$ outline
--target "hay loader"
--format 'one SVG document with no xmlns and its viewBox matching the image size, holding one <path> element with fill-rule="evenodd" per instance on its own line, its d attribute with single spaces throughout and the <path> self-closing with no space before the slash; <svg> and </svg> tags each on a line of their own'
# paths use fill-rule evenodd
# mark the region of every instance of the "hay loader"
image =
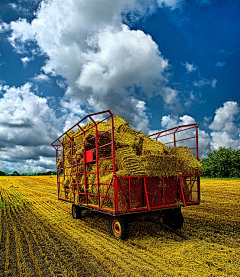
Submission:
<svg viewBox="0 0 240 277">
<path fill-rule="evenodd" d="M 156 142 L 158 148 L 161 140 L 164 153 L 160 157 L 166 157 L 164 161 L 173 155 L 165 155 L 173 148 L 186 145 L 198 163 L 198 124 L 190 124 L 155 133 L 146 138 L 141 132 L 133 131 L 128 125 L 119 123 L 110 110 L 89 114 L 54 141 L 51 145 L 56 149 L 57 179 L 58 199 L 72 203 L 72 215 L 74 219 L 82 218 L 84 211 L 88 210 L 109 215 L 110 233 L 117 238 L 126 239 L 129 235 L 129 223 L 138 220 L 151 220 L 158 221 L 163 226 L 172 230 L 181 229 L 183 222 L 181 207 L 200 204 L 200 175 L 198 171 L 188 170 L 178 170 L 179 157 L 172 162 L 172 176 L 170 171 L 165 172 L 163 167 L 160 172 L 158 163 L 151 163 L 161 175 L 154 174 L 149 177 L 150 171 L 139 170 L 142 159 L 147 162 L 149 157 L 158 157 L 153 155 L 143 157 L 142 146 L 144 141 L 148 143 Z M 135 152 L 130 156 L 123 159 L 122 155 L 129 153 L 132 148 Z M 130 134 L 135 135 L 135 139 L 131 140 Z M 125 170 L 129 166 L 129 171 Z"/>
</svg>

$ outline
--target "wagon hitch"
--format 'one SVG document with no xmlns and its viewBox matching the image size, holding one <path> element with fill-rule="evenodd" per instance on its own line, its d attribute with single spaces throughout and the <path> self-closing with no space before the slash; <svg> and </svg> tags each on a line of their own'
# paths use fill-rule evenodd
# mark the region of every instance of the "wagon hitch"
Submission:
<svg viewBox="0 0 240 277">
<path fill-rule="evenodd" d="M 181 231 L 177 230 L 174 229 L 167 225 L 163 223 L 159 220 L 149 219 L 145 220 L 151 222 L 161 225 L 164 228 L 181 237 L 186 240 L 191 240 L 191 239 L 185 236 Z"/>
<path fill-rule="evenodd" d="M 160 222 L 155 222 L 159 224 L 164 228 L 167 229 L 172 232 L 186 240 L 191 240 L 191 239 L 187 237 L 183 234 L 181 234 L 183 233 L 179 231 L 174 229 L 167 225 L 159 221 Z"/>
</svg>

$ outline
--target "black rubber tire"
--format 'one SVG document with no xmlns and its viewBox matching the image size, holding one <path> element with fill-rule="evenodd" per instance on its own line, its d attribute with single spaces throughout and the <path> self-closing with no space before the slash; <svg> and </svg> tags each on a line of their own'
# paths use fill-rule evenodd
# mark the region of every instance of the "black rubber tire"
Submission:
<svg viewBox="0 0 240 277">
<path fill-rule="evenodd" d="M 168 210 L 164 210 L 162 218 L 164 224 L 168 225 L 170 227 L 175 230 L 177 229 L 181 229 L 183 225 L 184 219 L 182 214 L 181 209 L 170 209 Z"/>
<path fill-rule="evenodd" d="M 111 235 L 117 238 L 122 240 L 126 240 L 129 236 L 129 231 L 128 222 L 125 218 L 121 217 L 115 217 L 111 216 L 110 219 L 110 225 L 109 223 L 110 231 Z"/>
<path fill-rule="evenodd" d="M 75 219 L 80 219 L 82 216 L 82 211 L 83 209 L 77 205 L 73 204 L 72 207 L 72 217 Z"/>
</svg>

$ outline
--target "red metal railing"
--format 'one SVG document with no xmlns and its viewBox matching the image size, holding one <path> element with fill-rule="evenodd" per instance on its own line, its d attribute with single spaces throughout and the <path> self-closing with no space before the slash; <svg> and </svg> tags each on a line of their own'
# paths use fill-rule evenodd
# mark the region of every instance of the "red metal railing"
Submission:
<svg viewBox="0 0 240 277">
<path fill-rule="evenodd" d="M 113 196 L 101 195 L 100 190 L 100 186 L 110 186 L 111 183 L 101 183 L 99 179 L 99 174 L 106 172 L 112 172 L 114 177 L 116 173 L 115 160 L 114 131 L 114 124 L 113 115 L 110 110 L 106 110 L 106 111 L 90 114 L 85 117 L 64 133 L 51 144 L 56 149 L 56 164 L 61 158 L 62 160 L 61 166 L 58 166 L 57 171 L 58 193 L 58 197 L 59 199 L 71 202 L 76 202 L 76 195 L 80 195 L 85 196 L 84 204 L 89 204 L 89 196 L 97 197 L 99 209 L 102 206 L 106 198 L 114 198 Z M 88 143 L 92 140 L 95 141 L 95 147 L 87 150 L 85 136 L 92 128 L 95 132 L 95 136 L 88 138 Z M 99 170 L 99 162 L 106 159 L 112 159 L 112 169 L 106 170 Z M 98 129 L 98 125 L 109 120 L 111 120 L 111 128 L 101 133 Z M 99 149 L 102 149 L 107 146 L 111 146 L 111 155 L 99 157 Z M 98 141 L 100 137 L 107 133 L 112 133 L 109 140 L 106 144 L 99 145 Z M 70 158 L 71 156 L 71 166 L 65 166 L 65 152 L 71 151 Z M 89 174 L 96 174 L 97 183 L 91 183 L 87 181 Z M 83 175 L 84 177 L 85 192 L 80 192 L 80 188 L 83 184 L 79 184 L 79 177 Z M 88 163 L 96 163 L 96 171 L 89 171 L 87 167 Z M 85 131 L 81 125 L 86 123 L 86 121 L 90 121 L 94 124 L 87 129 Z M 88 190 L 90 185 L 97 186 L 97 193 L 89 193 Z M 76 135 L 69 135 L 70 131 L 75 130 L 76 128 L 82 131 Z M 81 143 L 83 146 L 83 151 L 74 153 L 74 151 Z M 72 182 L 69 187 L 66 183 L 66 177 L 72 177 Z M 82 136 L 82 140 L 79 144 L 75 145 L 74 142 L 79 136 Z M 82 156 L 84 162 L 78 162 L 78 156 Z M 83 165 L 83 171 L 79 170 L 79 165 Z M 63 142 L 63 138 L 67 136 L 69 139 Z M 101 118 L 98 122 L 95 118 L 101 116 Z M 68 169 L 71 169 L 71 173 L 67 174 Z M 108 193 L 109 188 L 107 190 Z"/>
<path fill-rule="evenodd" d="M 194 143 L 187 144 L 184 146 L 187 146 L 189 150 L 195 150 L 193 154 L 195 154 L 196 158 L 199 159 L 198 142 L 198 129 L 199 123 L 192 123 L 194 124 L 183 125 L 172 128 L 167 130 L 157 132 L 148 136 L 155 140 L 163 142 L 166 145 L 170 146 L 174 146 L 174 147 L 183 145 L 178 142 L 190 141 Z M 171 141 L 170 139 L 169 141 L 168 137 L 172 137 Z M 185 134 L 188 133 L 187 136 L 182 133 L 184 132 Z M 179 138 L 177 138 L 177 135 L 179 135 Z"/>
<path fill-rule="evenodd" d="M 115 180 L 115 185 L 117 188 L 117 194 L 115 199 L 116 213 L 124 213 L 146 211 L 151 211 L 180 206 L 185 206 L 199 204 L 200 196 L 200 181 L 199 176 L 187 175 L 181 175 L 177 178 L 170 177 L 168 178 L 164 177 L 161 179 L 157 177 L 152 177 L 144 176 L 140 177 L 132 176 L 118 176 Z"/>
</svg>

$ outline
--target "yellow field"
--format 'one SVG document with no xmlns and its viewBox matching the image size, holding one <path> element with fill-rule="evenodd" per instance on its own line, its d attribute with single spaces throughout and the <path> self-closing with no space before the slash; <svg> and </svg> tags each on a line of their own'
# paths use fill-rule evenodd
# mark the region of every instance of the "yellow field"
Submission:
<svg viewBox="0 0 240 277">
<path fill-rule="evenodd" d="M 183 208 L 185 223 L 182 230 L 185 235 L 191 238 L 191 241 L 186 241 L 172 233 L 166 231 L 156 224 L 144 222 L 130 224 L 130 238 L 126 241 L 121 241 L 109 236 L 108 217 L 95 214 L 88 214 L 83 219 L 77 220 L 72 219 L 71 212 L 71 204 L 57 200 L 56 185 L 56 176 L 49 177 L 0 177 L 0 276 L 110 276 L 240 276 L 240 181 L 206 180 L 201 181 L 202 202 L 200 206 Z"/>
</svg>

